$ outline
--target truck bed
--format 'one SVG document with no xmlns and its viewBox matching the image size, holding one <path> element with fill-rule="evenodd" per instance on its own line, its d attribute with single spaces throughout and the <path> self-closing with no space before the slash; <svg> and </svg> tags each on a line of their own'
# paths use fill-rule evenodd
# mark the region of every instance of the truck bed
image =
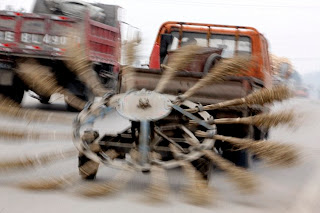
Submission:
<svg viewBox="0 0 320 213">
<path fill-rule="evenodd" d="M 249 77 L 231 77 L 226 81 L 219 84 L 213 84 L 205 87 L 201 89 L 192 97 L 189 99 L 192 101 L 203 104 L 210 104 L 219 102 L 236 98 L 240 98 L 245 96 L 250 93 L 253 89 L 262 87 L 262 82 L 256 79 Z M 133 78 L 129 79 L 125 79 L 125 77 L 123 77 L 121 85 L 121 92 L 126 91 L 124 81 L 134 81 L 134 88 L 139 89 L 146 89 L 150 90 L 154 90 L 161 77 L 162 71 L 155 69 L 136 69 L 136 71 Z M 190 88 L 197 82 L 202 78 L 202 73 L 196 72 L 178 72 L 174 79 L 169 82 L 163 92 L 164 93 L 175 95 L 182 94 Z"/>
<path fill-rule="evenodd" d="M 79 37 L 88 47 L 88 56 L 91 61 L 109 64 L 119 67 L 118 61 L 119 55 L 119 40 L 120 32 L 119 27 L 110 26 L 90 19 L 88 16 L 83 20 L 70 18 L 65 16 L 53 15 L 42 15 L 31 13 L 24 13 L 4 11 L 0 11 L 0 54 L 4 55 L 45 58 L 66 59 L 64 56 L 65 48 L 69 40 L 67 37 L 69 32 L 74 28 L 79 27 L 81 34 Z"/>
</svg>

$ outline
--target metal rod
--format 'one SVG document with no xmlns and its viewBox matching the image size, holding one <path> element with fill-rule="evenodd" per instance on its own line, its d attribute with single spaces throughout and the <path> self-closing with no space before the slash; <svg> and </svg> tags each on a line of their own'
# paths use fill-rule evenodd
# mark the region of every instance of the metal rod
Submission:
<svg viewBox="0 0 320 213">
<path fill-rule="evenodd" d="M 148 161 L 149 146 L 150 134 L 150 122 L 146 120 L 140 122 L 140 126 L 139 143 L 139 151 L 141 155 L 141 157 L 140 162 L 143 167 Z"/>
</svg>

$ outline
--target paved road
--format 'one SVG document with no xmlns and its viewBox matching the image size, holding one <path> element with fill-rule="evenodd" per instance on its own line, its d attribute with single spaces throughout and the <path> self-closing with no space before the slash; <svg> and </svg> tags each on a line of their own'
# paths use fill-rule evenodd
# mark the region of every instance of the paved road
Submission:
<svg viewBox="0 0 320 213">
<path fill-rule="evenodd" d="M 75 158 L 58 162 L 48 166 L 39 168 L 0 174 L 0 213 L 16 213 L 27 212 L 38 213 L 75 212 L 79 213 L 84 212 L 167 212 L 243 212 L 247 213 L 252 212 L 317 212 L 320 206 L 317 202 L 320 197 L 320 121 L 320 102 L 300 99 L 295 99 L 282 104 L 275 104 L 273 111 L 294 109 L 299 116 L 294 127 L 281 126 L 271 130 L 270 139 L 297 145 L 301 151 L 302 161 L 297 167 L 283 169 L 266 167 L 262 162 L 257 162 L 251 170 L 260 178 L 259 191 L 254 194 L 241 194 L 228 182 L 224 173 L 220 172 L 215 172 L 210 183 L 214 194 L 212 205 L 204 206 L 197 206 L 187 203 L 183 195 L 180 191 L 186 181 L 180 170 L 169 171 L 169 179 L 171 190 L 167 202 L 157 204 L 146 203 L 143 191 L 149 184 L 150 176 L 138 173 L 125 189 L 119 193 L 114 195 L 96 199 L 89 199 L 79 196 L 76 191 L 85 184 L 81 181 L 71 186 L 58 191 L 36 192 L 25 191 L 15 186 L 20 181 L 42 176 L 43 177 L 57 176 L 77 171 L 77 162 Z M 30 139 L 22 141 L 7 141 L 0 138 L 0 159 L 6 159 L 35 154 L 54 150 L 59 151 L 74 147 L 72 141 L 66 137 L 58 138 L 59 133 L 71 133 L 71 125 L 66 125 L 35 123 L 30 123 L 19 120 L 12 119 L 2 116 L 0 120 L 0 127 L 9 126 L 17 129 L 22 128 L 32 131 L 56 132 L 58 137 L 52 137 L 48 140 L 34 141 Z M 63 99 L 59 96 L 55 96 L 53 105 L 43 105 L 30 98 L 26 98 L 23 103 L 24 107 L 55 110 L 55 113 L 65 115 L 67 119 L 74 117 L 75 113 L 66 113 Z M 101 168 L 98 174 L 97 182 L 112 178 L 116 171 L 108 168 Z M 122 122 L 119 118 L 113 117 L 111 127 Z"/>
</svg>

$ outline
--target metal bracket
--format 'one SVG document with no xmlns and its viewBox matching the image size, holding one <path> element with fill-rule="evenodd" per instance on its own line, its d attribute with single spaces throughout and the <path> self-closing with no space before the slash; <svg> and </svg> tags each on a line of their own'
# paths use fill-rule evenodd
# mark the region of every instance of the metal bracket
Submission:
<svg viewBox="0 0 320 213">
<path fill-rule="evenodd" d="M 189 119 L 193 120 L 199 124 L 200 125 L 210 130 L 211 130 L 215 129 L 205 121 L 200 119 L 192 114 L 186 111 L 182 108 L 176 105 L 172 105 L 172 108 L 184 115 L 188 117 Z"/>
</svg>

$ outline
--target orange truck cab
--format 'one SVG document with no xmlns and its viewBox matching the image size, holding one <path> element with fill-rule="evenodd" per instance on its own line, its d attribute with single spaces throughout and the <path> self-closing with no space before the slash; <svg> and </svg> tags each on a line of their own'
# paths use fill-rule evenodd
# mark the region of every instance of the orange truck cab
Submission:
<svg viewBox="0 0 320 213">
<path fill-rule="evenodd" d="M 210 24 L 179 22 L 165 22 L 160 28 L 150 57 L 149 68 L 152 69 L 160 69 L 160 65 L 166 61 L 166 56 L 171 52 L 184 45 L 192 43 L 205 47 L 222 49 L 221 57 L 228 58 L 238 55 L 242 55 L 251 56 L 255 61 L 255 66 L 248 70 L 246 75 L 253 78 L 258 81 L 261 81 L 264 87 L 270 87 L 272 83 L 271 74 L 271 68 L 268 51 L 268 44 L 266 38 L 253 27 L 235 26 Z"/>
</svg>

